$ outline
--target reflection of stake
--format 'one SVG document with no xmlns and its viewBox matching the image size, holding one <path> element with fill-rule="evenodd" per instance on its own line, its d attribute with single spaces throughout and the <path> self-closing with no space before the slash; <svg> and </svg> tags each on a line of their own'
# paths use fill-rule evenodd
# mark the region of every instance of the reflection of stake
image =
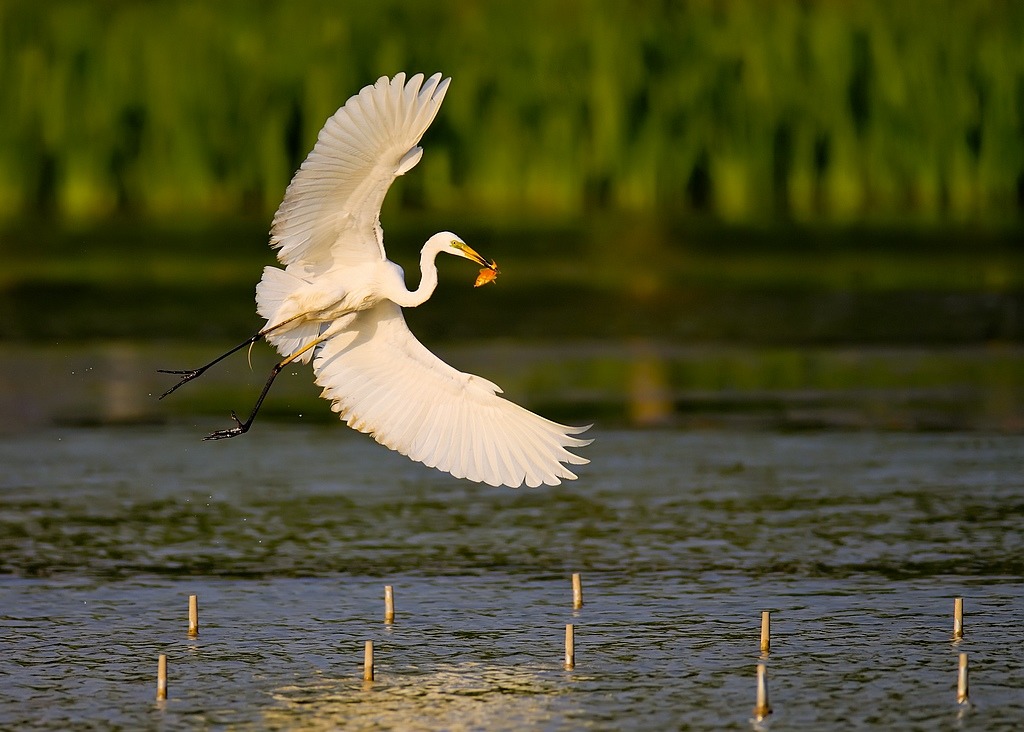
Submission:
<svg viewBox="0 0 1024 732">
<path fill-rule="evenodd" d="M 768 695 L 766 679 L 766 665 L 760 662 L 757 666 L 757 679 L 756 702 L 753 712 L 756 721 L 761 721 L 772 712 L 768 699 Z"/>
<path fill-rule="evenodd" d="M 958 640 L 963 638 L 963 597 L 956 597 L 954 603 L 954 620 L 953 639 Z"/>
<path fill-rule="evenodd" d="M 968 657 L 966 653 L 959 653 L 959 660 L 957 697 L 957 703 L 963 704 L 969 702 L 968 693 Z"/>
</svg>

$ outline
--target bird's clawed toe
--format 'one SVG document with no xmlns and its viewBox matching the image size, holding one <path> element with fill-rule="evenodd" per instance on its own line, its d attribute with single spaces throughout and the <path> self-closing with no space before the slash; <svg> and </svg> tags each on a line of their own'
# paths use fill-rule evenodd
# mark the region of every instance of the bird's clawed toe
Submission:
<svg viewBox="0 0 1024 732">
<path fill-rule="evenodd" d="M 184 370 L 170 370 L 158 369 L 158 373 L 164 373 L 176 375 L 180 375 L 181 379 L 175 384 L 160 395 L 161 400 L 188 382 L 204 373 L 205 367 L 200 369 Z"/>
<path fill-rule="evenodd" d="M 246 433 L 250 427 L 251 421 L 243 422 L 239 419 L 236 413 L 232 411 L 231 416 L 237 426 L 230 429 L 215 431 L 203 438 L 205 440 L 219 440 L 234 437 Z"/>
</svg>

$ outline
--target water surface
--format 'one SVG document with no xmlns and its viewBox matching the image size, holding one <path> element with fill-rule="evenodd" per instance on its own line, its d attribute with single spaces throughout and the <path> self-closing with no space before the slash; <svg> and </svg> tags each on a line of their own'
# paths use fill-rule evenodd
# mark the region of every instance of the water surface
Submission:
<svg viewBox="0 0 1024 732">
<path fill-rule="evenodd" d="M 9 651 L 0 657 L 0 727 L 58 729 L 78 726 L 309 729 L 730 729 L 750 727 L 760 611 L 773 612 L 773 644 L 767 659 L 774 728 L 1013 729 L 1024 712 L 1024 681 L 1018 649 L 1024 641 L 1024 545 L 1018 525 L 1024 509 L 1024 440 L 1015 435 L 846 432 L 600 431 L 578 482 L 556 488 L 509 490 L 462 483 L 414 464 L 337 425 L 304 427 L 265 422 L 243 439 L 211 444 L 198 441 L 205 425 L 45 429 L 0 440 L 0 620 Z M 973 707 L 954 703 L 958 652 L 970 653 Z M 156 656 L 170 658 L 170 699 L 154 701 Z M 367 687 L 361 680 L 362 646 L 369 638 L 377 647 L 377 680 Z M 561 668 L 564 624 L 576 624 L 577 668 Z M 188 594 L 199 594 L 201 635 L 191 640 L 184 630 Z M 967 637 L 951 641 L 953 596 L 965 596 Z M 399 617 L 393 627 L 383 624 L 383 584 L 394 584 Z M 572 611 L 569 574 L 583 572 L 585 606 Z"/>
</svg>

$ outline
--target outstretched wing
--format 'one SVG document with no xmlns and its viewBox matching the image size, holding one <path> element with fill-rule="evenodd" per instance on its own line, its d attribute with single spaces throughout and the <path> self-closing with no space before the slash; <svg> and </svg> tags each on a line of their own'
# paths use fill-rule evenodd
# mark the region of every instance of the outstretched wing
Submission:
<svg viewBox="0 0 1024 732">
<path fill-rule="evenodd" d="M 356 264 L 385 258 L 378 215 L 385 195 L 395 178 L 413 168 L 423 153 L 417 144 L 438 111 L 450 81 L 437 73 L 424 82 L 422 74 L 415 74 L 407 83 L 403 72 L 390 80 L 384 76 L 349 99 L 325 124 L 314 147 L 293 178 L 274 217 L 271 232 L 271 246 L 278 249 L 279 262 L 287 266 L 297 265 L 310 274 L 323 273 L 333 264 Z"/>
<path fill-rule="evenodd" d="M 333 401 L 332 409 L 354 429 L 371 434 L 376 441 L 410 458 L 458 477 L 493 485 L 521 486 L 558 485 L 562 479 L 577 478 L 564 464 L 580 465 L 589 462 L 565 448 L 586 446 L 591 441 L 571 436 L 588 429 L 561 425 L 541 417 L 499 396 L 500 388 L 485 379 L 453 369 L 425 348 L 410 332 L 399 307 L 386 299 L 372 309 L 358 312 L 349 329 L 325 341 L 312 361 L 317 384 L 323 387 L 322 396 Z"/>
</svg>

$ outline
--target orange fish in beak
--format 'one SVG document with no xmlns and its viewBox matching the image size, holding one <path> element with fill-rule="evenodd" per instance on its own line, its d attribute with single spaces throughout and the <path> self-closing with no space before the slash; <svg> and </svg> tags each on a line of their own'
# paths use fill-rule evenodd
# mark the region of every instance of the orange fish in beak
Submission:
<svg viewBox="0 0 1024 732">
<path fill-rule="evenodd" d="M 474 287 L 479 287 L 487 284 L 495 280 L 499 273 L 500 273 L 494 260 L 492 260 L 488 266 L 481 269 L 475 281 Z"/>
</svg>

